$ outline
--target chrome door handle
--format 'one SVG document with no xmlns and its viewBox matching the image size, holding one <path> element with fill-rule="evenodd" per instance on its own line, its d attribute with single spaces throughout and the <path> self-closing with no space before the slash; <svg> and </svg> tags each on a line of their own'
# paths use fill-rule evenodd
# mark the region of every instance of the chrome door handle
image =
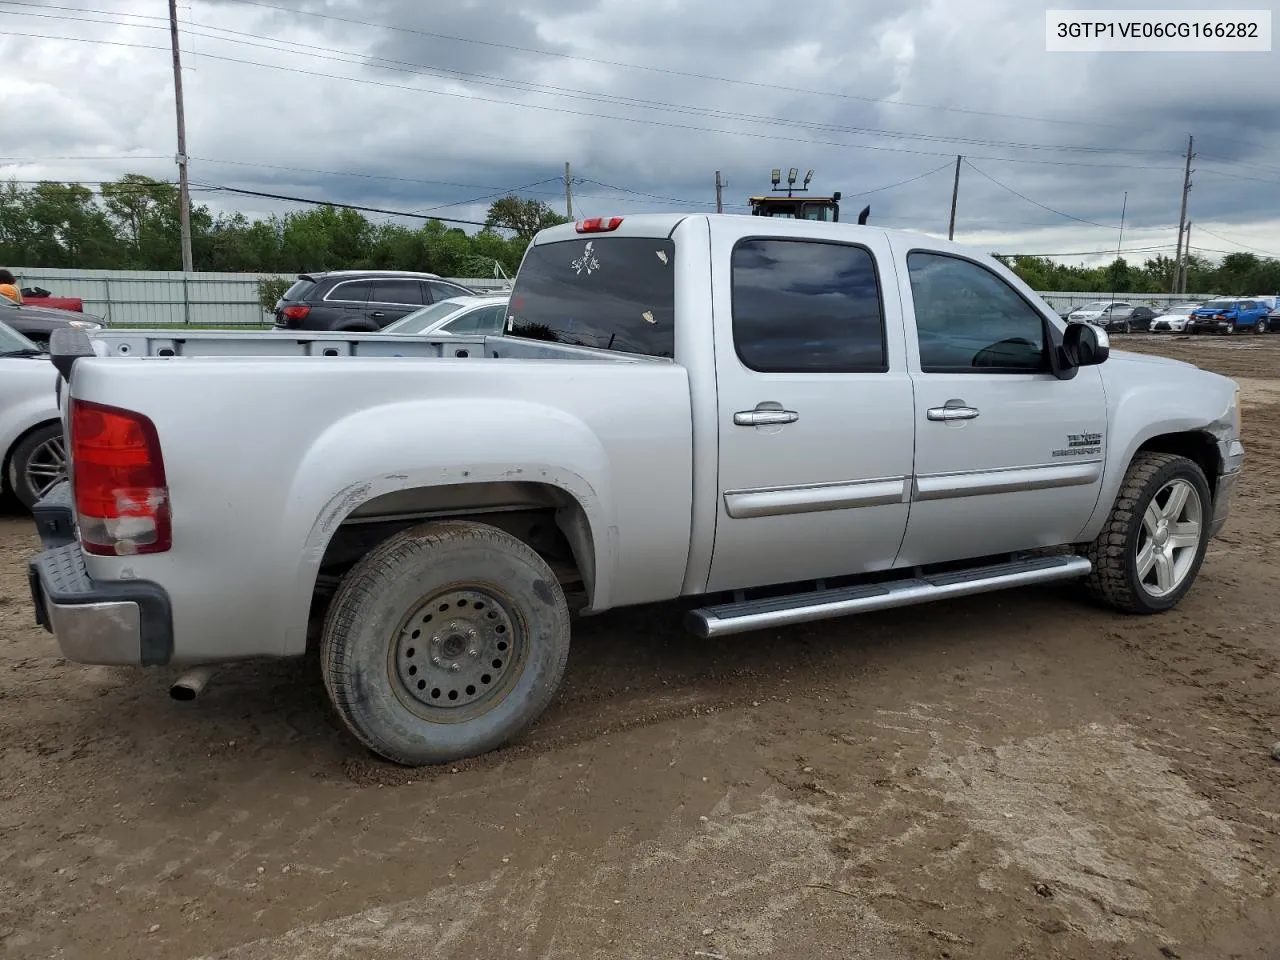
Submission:
<svg viewBox="0 0 1280 960">
<path fill-rule="evenodd" d="M 791 423 L 797 421 L 799 417 L 798 412 L 780 409 L 756 409 L 747 411 L 739 411 L 734 414 L 734 424 L 741 426 L 756 426 Z"/>
<path fill-rule="evenodd" d="M 965 406 L 944 406 L 927 409 L 927 418 L 931 421 L 969 420 L 979 417 L 979 410 L 973 407 Z"/>
</svg>

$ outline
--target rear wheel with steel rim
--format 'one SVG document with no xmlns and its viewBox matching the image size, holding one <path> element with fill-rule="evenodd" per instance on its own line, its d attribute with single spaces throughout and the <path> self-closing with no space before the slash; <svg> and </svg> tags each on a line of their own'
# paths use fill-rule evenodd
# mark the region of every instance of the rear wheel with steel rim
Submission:
<svg viewBox="0 0 1280 960">
<path fill-rule="evenodd" d="M 1256 334 L 1265 334 L 1268 330 L 1268 322 L 1266 318 L 1259 318 L 1256 322 L 1253 328 L 1253 332 Z"/>
<path fill-rule="evenodd" d="M 1203 470 L 1188 458 L 1170 454 L 1143 452 L 1132 461 L 1105 526 L 1086 552 L 1095 567 L 1085 582 L 1090 593 L 1116 609 L 1130 613 L 1157 613 L 1174 607 L 1193 584 L 1203 560 L 1213 502 Z"/>
<path fill-rule="evenodd" d="M 396 534 L 372 550 L 344 578 L 331 602 L 321 640 L 322 671 L 332 703 L 349 731 L 367 747 L 389 760 L 412 766 L 453 761 L 501 747 L 535 720 L 553 699 L 563 674 L 569 649 L 570 619 L 563 592 L 551 568 L 531 547 L 502 530 L 475 522 L 450 521 L 424 524 Z"/>
<path fill-rule="evenodd" d="M 67 457 L 61 423 L 53 422 L 41 426 L 29 432 L 14 447 L 9 459 L 7 477 L 9 488 L 20 502 L 29 510 L 59 482 L 67 478 Z"/>
</svg>

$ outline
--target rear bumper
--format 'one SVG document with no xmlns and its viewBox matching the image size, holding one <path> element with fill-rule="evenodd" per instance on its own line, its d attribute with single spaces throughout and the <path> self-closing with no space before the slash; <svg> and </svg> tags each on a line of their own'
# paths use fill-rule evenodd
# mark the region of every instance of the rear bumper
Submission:
<svg viewBox="0 0 1280 960">
<path fill-rule="evenodd" d="M 36 623 L 53 634 L 63 655 L 73 662 L 100 665 L 161 665 L 169 663 L 173 654 L 172 608 L 166 591 L 155 583 L 141 580 L 97 581 L 89 575 L 79 543 L 75 540 L 73 516 L 64 483 L 37 505 L 36 514 L 38 528 L 46 549 L 28 562 L 28 579 Z"/>
</svg>

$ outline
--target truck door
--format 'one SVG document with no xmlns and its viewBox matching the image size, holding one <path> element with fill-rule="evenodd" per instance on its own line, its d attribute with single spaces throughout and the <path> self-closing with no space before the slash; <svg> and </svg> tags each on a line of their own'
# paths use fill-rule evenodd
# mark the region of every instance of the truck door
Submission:
<svg viewBox="0 0 1280 960">
<path fill-rule="evenodd" d="M 713 313 L 719 427 L 717 520 L 708 589 L 713 591 L 828 577 L 891 567 L 906 528 L 914 430 L 912 387 L 906 368 L 900 304 L 890 250 L 881 233 L 869 231 L 854 243 L 807 239 L 803 222 L 760 219 L 747 237 L 738 224 L 711 224 Z"/>
<path fill-rule="evenodd" d="M 916 454 L 911 513 L 898 564 L 911 565 L 980 557 L 1072 542 L 1092 513 L 1099 496 L 1107 438 L 1107 410 L 1099 366 L 1081 367 L 1072 380 L 1059 380 L 1049 371 L 1043 316 L 1014 286 L 987 265 L 952 253 L 911 249 L 909 241 L 895 239 L 907 314 L 907 355 L 915 392 Z"/>
</svg>

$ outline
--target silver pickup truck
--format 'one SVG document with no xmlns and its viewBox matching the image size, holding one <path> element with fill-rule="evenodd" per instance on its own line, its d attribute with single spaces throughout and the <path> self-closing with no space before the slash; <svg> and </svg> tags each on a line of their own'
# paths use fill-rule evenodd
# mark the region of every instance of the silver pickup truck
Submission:
<svg viewBox="0 0 1280 960">
<path fill-rule="evenodd" d="M 324 680 L 337 713 L 362 744 L 403 765 L 448 761 L 499 747 L 532 722 L 554 698 L 570 650 L 570 595 L 583 614 L 685 597 L 692 634 L 717 636 L 1050 581 L 1077 580 L 1087 593 L 1124 613 L 1153 614 L 1174 607 L 1194 583 L 1209 541 L 1223 526 L 1243 458 L 1236 384 L 1180 362 L 1110 352 L 1105 331 L 1066 323 L 1001 263 L 947 242 L 865 226 L 731 216 L 647 215 L 582 221 L 539 233 L 516 277 L 504 336 L 418 344 L 415 356 L 386 356 L 385 338 L 59 332 L 52 344 L 72 477 L 35 510 L 47 550 L 29 563 L 36 617 L 55 634 L 64 656 L 81 663 L 208 666 L 224 660 L 304 655 L 314 622 Z"/>
</svg>

